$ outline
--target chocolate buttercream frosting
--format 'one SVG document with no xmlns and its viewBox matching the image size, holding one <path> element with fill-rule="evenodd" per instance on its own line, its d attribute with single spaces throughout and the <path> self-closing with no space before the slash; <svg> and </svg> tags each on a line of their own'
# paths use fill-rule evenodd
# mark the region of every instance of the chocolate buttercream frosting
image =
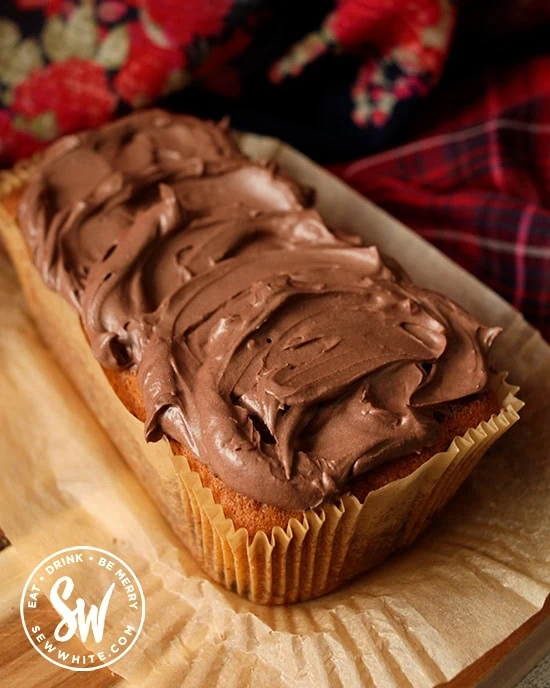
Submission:
<svg viewBox="0 0 550 688">
<path fill-rule="evenodd" d="M 44 157 L 19 206 L 19 220 L 37 266 L 48 286 L 58 291 L 78 309 L 95 356 L 104 367 L 136 370 L 146 410 L 145 434 L 151 442 L 165 435 L 184 444 L 231 488 L 255 500 L 289 510 L 306 509 L 344 493 L 349 480 L 380 464 L 428 447 L 438 436 L 437 412 L 448 403 L 485 390 L 488 382 L 487 353 L 498 330 L 486 328 L 446 297 L 414 285 L 396 263 L 384 259 L 375 247 L 362 246 L 357 238 L 333 234 L 312 206 L 312 194 L 270 165 L 251 162 L 240 153 L 224 127 L 158 111 L 136 114 L 100 129 L 61 139 Z"/>
</svg>

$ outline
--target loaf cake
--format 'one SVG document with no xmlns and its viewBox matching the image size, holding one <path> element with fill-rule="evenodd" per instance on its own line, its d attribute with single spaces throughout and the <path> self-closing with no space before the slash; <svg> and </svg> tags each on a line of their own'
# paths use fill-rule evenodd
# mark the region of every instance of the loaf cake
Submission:
<svg viewBox="0 0 550 688">
<path fill-rule="evenodd" d="M 269 163 L 251 161 L 241 154 L 227 127 L 155 110 L 132 115 L 99 129 L 64 138 L 53 145 L 3 199 L 2 233 L 40 332 L 187 547 L 215 580 L 259 603 L 278 604 L 305 600 L 329 592 L 413 541 L 458 488 L 491 443 L 515 422 L 520 404 L 502 377 L 489 369 L 488 354 L 499 329 L 483 326 L 447 297 L 415 285 L 397 263 L 357 238 L 328 228 L 314 208 L 314 194 Z"/>
</svg>

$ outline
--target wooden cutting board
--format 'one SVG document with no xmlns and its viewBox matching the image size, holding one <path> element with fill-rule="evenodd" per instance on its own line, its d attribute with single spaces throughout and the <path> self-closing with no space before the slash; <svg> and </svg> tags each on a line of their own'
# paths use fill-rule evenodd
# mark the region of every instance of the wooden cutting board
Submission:
<svg viewBox="0 0 550 688">
<path fill-rule="evenodd" d="M 20 596 L 28 572 L 13 546 L 9 546 L 0 553 L 0 676 L 7 679 L 6 686 L 31 688 L 122 688 L 131 684 L 111 672 L 107 667 L 90 672 L 74 672 L 59 668 L 42 658 L 30 644 L 23 631 L 19 612 Z M 544 656 L 550 652 L 550 600 L 548 600 L 542 610 L 501 643 L 495 647 L 451 681 L 441 685 L 440 688 L 513 688 L 524 675 Z M 51 614 L 56 615 L 52 607 Z M 157 681 L 158 688 L 163 688 Z"/>
<path fill-rule="evenodd" d="M 106 668 L 90 672 L 74 672 L 60 668 L 45 660 L 30 644 L 23 630 L 19 609 L 21 594 L 28 572 L 13 546 L 9 546 L 0 552 L 0 685 L 9 685 L 15 688 L 73 688 L 107 688 L 113 686 L 129 685 Z M 56 613 L 51 607 L 51 613 L 54 617 Z"/>
</svg>

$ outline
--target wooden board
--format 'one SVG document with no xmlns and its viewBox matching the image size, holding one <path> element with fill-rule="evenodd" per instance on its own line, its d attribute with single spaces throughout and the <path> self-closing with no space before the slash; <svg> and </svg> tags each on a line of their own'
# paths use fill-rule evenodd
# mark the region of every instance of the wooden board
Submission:
<svg viewBox="0 0 550 688">
<path fill-rule="evenodd" d="M 4 684 L 0 679 L 0 685 L 8 685 L 12 688 L 89 688 L 102 688 L 121 687 L 127 684 L 107 668 L 89 672 L 74 672 L 60 668 L 45 660 L 30 644 L 23 630 L 19 609 L 21 593 L 28 573 L 13 546 L 9 546 L 0 553 L 0 678 L 9 680 Z M 53 617 L 56 613 L 52 607 L 50 612 Z"/>
<path fill-rule="evenodd" d="M 439 688 L 469 688 L 473 686 L 480 688 L 514 688 L 517 684 L 543 657 L 550 652 L 550 599 L 548 599 L 542 610 L 517 629 L 514 633 L 475 662 L 451 681 L 441 685 Z"/>
<path fill-rule="evenodd" d="M 20 596 L 27 573 L 14 547 L 10 546 L 0 552 L 0 676 L 8 678 L 11 688 L 123 688 L 131 684 L 111 672 L 108 668 L 78 673 L 59 668 L 43 659 L 29 643 L 22 628 L 19 611 Z M 440 688 L 511 688 L 550 651 L 550 598 L 542 610 L 501 643 L 486 654 L 451 681 L 441 685 Z M 161 684 L 157 683 L 158 688 L 162 688 Z"/>
</svg>

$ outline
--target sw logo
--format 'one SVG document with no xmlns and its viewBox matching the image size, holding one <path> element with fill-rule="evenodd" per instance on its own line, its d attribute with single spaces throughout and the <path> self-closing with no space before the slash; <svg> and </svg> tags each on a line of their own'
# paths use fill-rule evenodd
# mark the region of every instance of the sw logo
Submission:
<svg viewBox="0 0 550 688">
<path fill-rule="evenodd" d="M 112 664 L 122 658 L 135 644 L 142 629 L 145 617 L 145 602 L 142 587 L 135 573 L 123 560 L 108 551 L 88 546 L 81 546 L 58 551 L 41 562 L 28 578 L 21 596 L 20 612 L 24 630 L 33 647 L 46 659 L 56 665 L 74 671 L 92 671 Z"/>
<path fill-rule="evenodd" d="M 110 599 L 116 584 L 111 583 L 101 602 L 99 609 L 95 604 L 91 605 L 87 617 L 85 610 L 86 604 L 83 598 L 77 598 L 75 609 L 71 609 L 64 601 L 70 598 L 74 588 L 74 581 L 68 576 L 63 576 L 56 581 L 50 590 L 50 602 L 62 618 L 54 632 L 54 636 L 57 641 L 64 642 L 71 639 L 77 632 L 82 642 L 86 643 L 90 627 L 96 642 L 100 643 L 103 639 L 105 620 Z M 63 586 L 63 592 L 58 592 Z"/>
</svg>

